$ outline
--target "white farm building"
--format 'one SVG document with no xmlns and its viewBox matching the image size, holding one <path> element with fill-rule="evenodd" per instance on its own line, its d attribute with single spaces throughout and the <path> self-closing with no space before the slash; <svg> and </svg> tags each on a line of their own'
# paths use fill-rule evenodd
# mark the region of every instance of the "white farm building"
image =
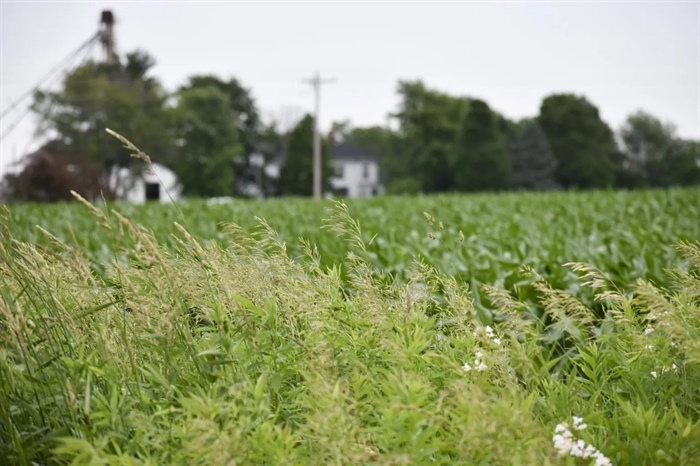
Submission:
<svg viewBox="0 0 700 466">
<path fill-rule="evenodd" d="M 335 195 L 353 198 L 373 196 L 384 193 L 384 187 L 380 175 L 379 162 L 378 158 L 351 144 L 343 142 L 333 145 L 331 149 L 332 164 L 335 171 L 330 181 Z M 286 152 L 282 151 L 275 158 L 266 165 L 265 170 L 268 177 L 275 179 L 279 177 L 280 171 L 286 160 Z"/>
<path fill-rule="evenodd" d="M 110 186 L 115 192 L 118 199 L 133 203 L 142 204 L 148 201 L 154 201 L 168 203 L 172 200 L 179 201 L 181 194 L 181 187 L 174 172 L 167 167 L 157 164 L 152 164 L 143 168 L 140 172 L 123 168 L 113 171 L 110 177 Z"/>
</svg>

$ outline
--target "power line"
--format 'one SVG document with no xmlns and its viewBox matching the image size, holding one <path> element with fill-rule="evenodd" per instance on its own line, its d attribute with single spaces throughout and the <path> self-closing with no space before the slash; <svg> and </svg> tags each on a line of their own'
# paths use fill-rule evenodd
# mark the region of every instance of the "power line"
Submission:
<svg viewBox="0 0 700 466">
<path fill-rule="evenodd" d="M 20 102 L 38 90 L 42 83 L 53 75 L 58 71 L 65 68 L 65 63 L 76 57 L 81 51 L 92 43 L 96 42 L 100 34 L 94 34 L 89 40 L 85 42 L 65 58 L 48 73 L 42 77 L 36 85 L 16 100 L 0 114 L 0 119 L 4 118 L 11 111 L 18 106 Z"/>
<path fill-rule="evenodd" d="M 28 105 L 20 115 L 8 128 L 0 137 L 0 144 L 12 132 L 31 111 L 31 105 Z M 97 35 L 77 50 L 78 53 L 87 46 L 89 47 L 80 65 L 83 66 L 87 61 L 93 48 L 97 42 Z M 63 71 L 62 76 L 66 75 L 70 69 L 70 65 L 75 62 L 73 60 L 77 57 L 77 53 L 73 53 L 68 58 L 71 60 L 63 60 L 62 63 L 66 62 Z M 37 90 L 40 84 L 39 84 L 30 92 L 26 95 L 30 95 Z M 54 78 L 48 87 L 54 82 L 59 75 L 55 75 Z M 10 107 L 0 118 L 12 109 Z M 18 100 L 14 106 L 20 102 Z M 43 81 L 46 78 L 42 78 Z"/>
<path fill-rule="evenodd" d="M 315 76 L 309 79 L 305 79 L 304 82 L 311 84 L 314 89 L 315 97 L 314 139 L 313 158 L 313 190 L 315 199 L 321 199 L 321 147 L 319 127 L 320 109 L 320 89 L 322 84 L 331 83 L 335 82 L 336 78 L 328 78 L 322 79 L 317 71 Z"/>
</svg>

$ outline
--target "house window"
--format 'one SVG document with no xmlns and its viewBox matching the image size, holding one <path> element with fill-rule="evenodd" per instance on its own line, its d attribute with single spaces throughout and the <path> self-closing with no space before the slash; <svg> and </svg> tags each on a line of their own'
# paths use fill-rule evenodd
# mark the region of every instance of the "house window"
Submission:
<svg viewBox="0 0 700 466">
<path fill-rule="evenodd" d="M 343 176 L 343 165 L 339 163 L 335 165 L 335 176 L 339 178 L 342 178 Z"/>
<path fill-rule="evenodd" d="M 160 185 L 157 183 L 146 183 L 145 188 L 146 201 L 151 201 L 155 200 L 156 201 L 160 200 Z"/>
<path fill-rule="evenodd" d="M 363 163 L 363 179 L 368 179 L 369 177 L 369 163 Z"/>
</svg>

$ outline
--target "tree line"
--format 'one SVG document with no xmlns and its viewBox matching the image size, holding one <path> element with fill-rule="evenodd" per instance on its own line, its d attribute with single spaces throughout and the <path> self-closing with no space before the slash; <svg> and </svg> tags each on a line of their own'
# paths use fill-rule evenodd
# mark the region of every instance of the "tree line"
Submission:
<svg viewBox="0 0 700 466">
<path fill-rule="evenodd" d="M 21 171 L 4 176 L 0 188 L 5 199 L 25 201 L 69 201 L 71 188 L 89 198 L 114 197 L 109 175 L 123 167 L 136 173 L 145 167 L 104 130 L 111 128 L 136 143 L 156 161 L 174 170 L 187 197 L 243 196 L 251 182 L 261 187 L 267 196 L 284 195 L 311 196 L 312 186 L 312 150 L 313 116 L 306 114 L 291 131 L 282 129 L 277 122 L 263 122 L 252 92 L 234 77 L 226 79 L 211 75 L 194 75 L 173 92 L 167 92 L 151 71 L 156 61 L 146 52 L 134 51 L 110 64 L 90 61 L 67 74 L 59 91 L 37 91 L 31 107 L 38 119 L 36 134 L 49 138 L 41 149 L 24 157 Z M 324 186 L 330 188 L 332 142 L 345 140 L 378 157 L 390 193 L 480 192 L 485 191 L 668 187 L 700 184 L 700 147 L 698 141 L 678 138 L 674 127 L 643 111 L 633 112 L 616 132 L 601 119 L 597 107 L 583 96 L 566 93 L 551 94 L 543 99 L 537 116 L 515 121 L 500 114 L 482 100 L 464 96 L 454 96 L 428 87 L 421 81 L 399 81 L 397 89 L 401 101 L 392 115 L 396 129 L 380 126 L 353 128 L 348 121 L 334 123 L 322 143 Z M 269 179 L 253 161 L 255 153 L 267 163 L 285 149 L 288 155 L 278 179 Z"/>
<path fill-rule="evenodd" d="M 674 127 L 643 111 L 632 112 L 617 132 L 601 119 L 598 108 L 584 96 L 568 93 L 554 93 L 545 97 L 541 103 L 538 115 L 517 121 L 511 120 L 495 111 L 484 100 L 450 95 L 427 87 L 420 81 L 401 81 L 398 86 L 400 101 L 398 111 L 391 116 L 398 121 L 398 129 L 394 131 L 381 127 L 351 129 L 346 136 L 348 140 L 374 153 L 381 154 L 383 167 L 390 179 L 389 192 L 467 192 L 486 191 L 619 188 L 627 189 L 687 186 L 700 183 L 700 147 L 698 141 L 678 137 Z"/>
</svg>

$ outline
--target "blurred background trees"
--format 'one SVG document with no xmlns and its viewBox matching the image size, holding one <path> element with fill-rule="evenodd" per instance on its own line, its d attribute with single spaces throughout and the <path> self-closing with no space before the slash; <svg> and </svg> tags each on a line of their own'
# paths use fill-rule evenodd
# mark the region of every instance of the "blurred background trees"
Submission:
<svg viewBox="0 0 700 466">
<path fill-rule="evenodd" d="M 20 171 L 4 176 L 1 193 L 6 200 L 56 201 L 69 199 L 70 188 L 86 196 L 113 196 L 110 176 L 116 169 L 143 170 L 144 164 L 131 156 L 104 128 L 111 128 L 136 143 L 157 162 L 172 168 L 182 184 L 184 197 L 244 196 L 246 184 L 256 183 L 266 195 L 312 195 L 313 117 L 299 114 L 294 122 L 264 121 L 251 91 L 233 76 L 226 79 L 208 74 L 193 75 L 174 92 L 167 92 L 152 71 L 156 59 L 139 49 L 111 63 L 88 61 L 69 72 L 56 92 L 36 92 L 31 109 L 40 118 L 36 133 L 49 137 L 42 149 L 25 157 Z M 328 188 L 333 169 L 330 158 L 332 142 L 346 141 L 378 157 L 388 194 L 528 190 L 621 188 L 628 189 L 686 186 L 700 183 L 700 143 L 677 137 L 674 127 L 639 109 L 616 132 L 601 119 L 598 108 L 584 96 L 558 92 L 544 97 L 537 114 L 517 122 L 509 119 L 478 98 L 446 94 L 417 80 L 397 82 L 398 106 L 389 115 L 394 124 L 353 127 L 350 121 L 336 122 L 323 138 L 323 184 Z M 268 162 L 285 150 L 287 155 L 278 180 L 267 177 L 262 169 L 252 163 L 254 156 Z"/>
</svg>

